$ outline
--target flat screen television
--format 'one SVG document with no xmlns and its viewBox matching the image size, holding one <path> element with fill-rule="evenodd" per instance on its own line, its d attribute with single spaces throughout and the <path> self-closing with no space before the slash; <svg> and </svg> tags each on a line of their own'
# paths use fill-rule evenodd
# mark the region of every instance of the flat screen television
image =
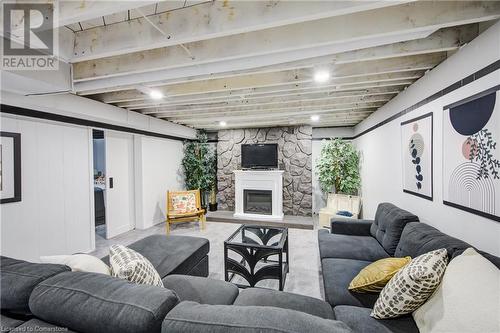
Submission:
<svg viewBox="0 0 500 333">
<path fill-rule="evenodd" d="M 249 169 L 265 169 L 278 168 L 278 144 L 243 144 L 241 147 L 241 162 L 242 168 Z"/>
</svg>

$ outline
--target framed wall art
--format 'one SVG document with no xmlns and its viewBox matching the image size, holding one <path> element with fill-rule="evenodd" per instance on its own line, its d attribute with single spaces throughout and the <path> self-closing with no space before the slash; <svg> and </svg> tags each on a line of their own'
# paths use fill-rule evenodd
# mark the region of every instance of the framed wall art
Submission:
<svg viewBox="0 0 500 333">
<path fill-rule="evenodd" d="M 443 204 L 456 208 L 500 222 L 500 146 L 496 146 L 500 139 L 500 85 L 497 86 L 444 107 L 443 128 Z"/>
<path fill-rule="evenodd" d="M 0 202 L 1 204 L 13 202 L 21 201 L 21 133 L 0 132 L 0 189 L 1 197 Z"/>
<path fill-rule="evenodd" d="M 401 123 L 402 156 L 403 192 L 410 194 L 429 200 L 433 201 L 433 114 L 431 112 L 410 120 L 405 121 Z"/>
</svg>

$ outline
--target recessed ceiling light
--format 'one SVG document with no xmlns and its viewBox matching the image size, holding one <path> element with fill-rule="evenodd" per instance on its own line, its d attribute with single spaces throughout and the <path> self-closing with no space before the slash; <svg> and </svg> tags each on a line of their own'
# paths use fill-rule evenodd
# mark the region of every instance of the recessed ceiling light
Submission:
<svg viewBox="0 0 500 333">
<path fill-rule="evenodd" d="M 151 90 L 149 93 L 149 95 L 152 99 L 157 100 L 162 99 L 164 96 L 162 92 L 158 90 Z"/>
<path fill-rule="evenodd" d="M 314 122 L 319 121 L 320 117 L 319 115 L 313 115 L 309 118 L 312 119 L 310 120 Z"/>
<path fill-rule="evenodd" d="M 224 121 L 220 121 L 219 124 L 221 127 L 224 127 L 228 124 Z"/>
<path fill-rule="evenodd" d="M 318 83 L 324 83 L 330 80 L 330 72 L 326 70 L 317 70 L 314 74 L 314 81 Z"/>
</svg>

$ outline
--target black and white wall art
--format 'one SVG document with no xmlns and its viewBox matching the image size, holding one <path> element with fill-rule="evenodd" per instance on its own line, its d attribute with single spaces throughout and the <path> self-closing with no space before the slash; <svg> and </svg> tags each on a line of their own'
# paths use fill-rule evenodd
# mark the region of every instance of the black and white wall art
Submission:
<svg viewBox="0 0 500 333">
<path fill-rule="evenodd" d="M 433 201 L 433 112 L 405 121 L 401 123 L 402 153 L 403 179 L 403 192 L 410 194 Z"/>
<path fill-rule="evenodd" d="M 444 107 L 443 130 L 443 198 L 444 204 L 470 212 L 500 222 L 500 148 L 497 144 L 500 140 L 500 85 Z"/>
<path fill-rule="evenodd" d="M 4 132 L 0 132 L 0 191 L 1 197 L 0 204 L 21 201 L 21 135 L 18 133 Z"/>
</svg>

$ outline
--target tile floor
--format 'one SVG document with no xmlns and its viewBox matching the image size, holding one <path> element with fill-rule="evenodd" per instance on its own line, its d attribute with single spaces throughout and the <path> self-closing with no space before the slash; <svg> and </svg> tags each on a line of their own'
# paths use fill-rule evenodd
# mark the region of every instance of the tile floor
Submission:
<svg viewBox="0 0 500 333">
<path fill-rule="evenodd" d="M 296 229 L 289 228 L 290 271 L 287 276 L 284 290 L 286 291 L 323 299 L 324 297 L 317 238 L 317 227 L 312 230 Z M 198 223 L 185 223 L 175 225 L 170 235 L 181 235 L 205 237 L 210 241 L 209 266 L 209 278 L 224 279 L 223 250 L 223 243 L 241 224 L 213 222 L 206 222 L 206 230 L 200 230 Z M 90 254 L 100 257 L 107 256 L 109 245 L 116 244 L 127 245 L 150 235 L 166 233 L 163 223 L 144 230 L 133 230 L 108 240 L 102 237 L 101 230 L 96 236 L 96 250 Z M 273 288 L 277 288 L 277 280 L 266 280 L 260 282 L 257 286 Z M 317 218 L 314 223 L 317 226 Z"/>
</svg>

